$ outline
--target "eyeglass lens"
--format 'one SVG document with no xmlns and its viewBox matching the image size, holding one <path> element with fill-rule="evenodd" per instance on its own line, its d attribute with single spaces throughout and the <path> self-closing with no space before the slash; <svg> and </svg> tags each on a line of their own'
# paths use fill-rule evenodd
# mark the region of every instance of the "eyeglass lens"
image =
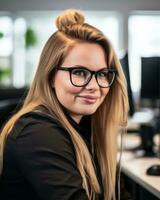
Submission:
<svg viewBox="0 0 160 200">
<path fill-rule="evenodd" d="M 89 71 L 85 69 L 73 69 L 71 73 L 71 80 L 74 85 L 79 86 L 83 86 L 87 84 L 91 79 L 92 77 L 92 73 Z M 96 79 L 99 85 L 99 86 L 104 87 L 109 87 L 112 83 L 115 75 L 114 72 L 112 72 L 107 70 L 103 70 L 96 73 Z"/>
</svg>

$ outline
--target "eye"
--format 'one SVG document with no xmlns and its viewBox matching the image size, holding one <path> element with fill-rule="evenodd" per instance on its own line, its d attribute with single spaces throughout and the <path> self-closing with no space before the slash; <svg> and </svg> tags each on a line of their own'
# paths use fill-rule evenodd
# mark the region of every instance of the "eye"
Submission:
<svg viewBox="0 0 160 200">
<path fill-rule="evenodd" d="M 74 69 L 72 72 L 72 74 L 78 76 L 82 77 L 86 77 L 87 75 L 88 74 L 86 70 L 82 69 Z"/>
<path fill-rule="evenodd" d="M 101 78 L 107 78 L 108 74 L 108 72 L 106 71 L 102 71 L 98 73 L 98 77 Z"/>
</svg>

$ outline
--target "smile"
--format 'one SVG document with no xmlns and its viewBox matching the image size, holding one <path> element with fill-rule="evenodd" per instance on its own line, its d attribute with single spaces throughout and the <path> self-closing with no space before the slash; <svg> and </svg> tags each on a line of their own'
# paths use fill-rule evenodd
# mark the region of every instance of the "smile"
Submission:
<svg viewBox="0 0 160 200">
<path fill-rule="evenodd" d="M 79 98 L 85 103 L 90 104 L 94 104 L 97 100 L 98 98 L 93 96 L 87 95 L 85 96 L 78 96 L 78 98 Z"/>
</svg>

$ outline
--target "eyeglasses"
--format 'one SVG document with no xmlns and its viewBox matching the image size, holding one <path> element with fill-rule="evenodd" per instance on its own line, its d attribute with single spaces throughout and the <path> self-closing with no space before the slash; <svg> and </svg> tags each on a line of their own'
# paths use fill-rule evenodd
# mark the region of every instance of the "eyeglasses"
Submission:
<svg viewBox="0 0 160 200">
<path fill-rule="evenodd" d="M 70 80 L 73 85 L 77 87 L 81 87 L 85 86 L 89 83 L 92 78 L 93 75 L 95 75 L 96 80 L 100 88 L 106 88 L 110 87 L 113 83 L 116 75 L 116 69 L 106 68 L 104 68 L 98 71 L 93 71 L 81 66 L 79 67 L 69 67 L 71 68 L 63 67 L 59 67 L 58 70 L 68 71 L 70 74 Z"/>
</svg>

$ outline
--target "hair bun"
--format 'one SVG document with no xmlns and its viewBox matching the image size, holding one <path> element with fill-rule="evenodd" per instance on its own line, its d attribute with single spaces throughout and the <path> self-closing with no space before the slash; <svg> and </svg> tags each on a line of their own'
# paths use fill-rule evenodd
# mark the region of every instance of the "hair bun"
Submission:
<svg viewBox="0 0 160 200">
<path fill-rule="evenodd" d="M 83 24 L 85 20 L 85 19 L 84 15 L 79 11 L 77 10 L 73 10 L 69 9 L 71 10 L 66 10 L 63 14 L 57 17 L 56 21 L 56 25 L 59 31 L 64 31 L 70 26 L 74 24 Z"/>
</svg>

